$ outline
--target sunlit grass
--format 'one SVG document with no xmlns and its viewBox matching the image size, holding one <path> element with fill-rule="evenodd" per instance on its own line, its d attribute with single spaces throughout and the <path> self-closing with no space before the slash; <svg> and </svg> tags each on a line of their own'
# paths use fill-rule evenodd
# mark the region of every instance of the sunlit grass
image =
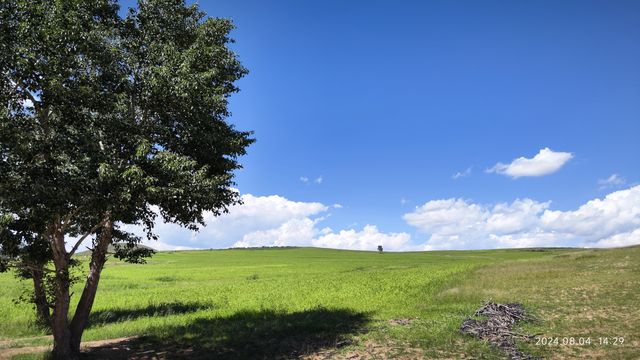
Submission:
<svg viewBox="0 0 640 360">
<path fill-rule="evenodd" d="M 365 351 L 368 343 L 382 344 L 388 352 L 402 353 L 403 349 L 415 349 L 427 357 L 455 357 L 464 353 L 470 356 L 498 357 L 500 353 L 459 333 L 458 328 L 462 320 L 488 299 L 507 302 L 522 302 L 544 321 L 525 330 L 556 336 L 628 336 L 628 346 L 638 339 L 638 306 L 634 303 L 640 292 L 638 268 L 640 249 L 601 251 L 554 250 L 541 252 L 524 250 L 394 253 L 359 252 L 301 248 L 297 249 L 170 252 L 157 254 L 145 265 L 132 265 L 110 260 L 105 268 L 90 324 L 84 336 L 85 341 L 144 335 L 161 342 L 167 340 L 212 349 L 222 344 L 233 352 L 243 347 L 235 340 L 240 335 L 250 345 L 276 352 L 284 350 L 262 342 L 262 334 L 276 333 L 283 338 L 311 335 L 320 338 L 335 329 L 341 337 L 353 339 L 351 344 L 340 351 Z M 8 274 L 0 275 L 0 287 L 4 290 L 0 295 L 0 338 L 12 339 L 44 335 L 33 324 L 33 310 L 27 305 L 12 302 L 29 283 L 19 283 Z M 628 347 L 618 348 L 546 349 L 529 345 L 529 351 L 540 355 L 567 354 L 574 356 L 587 352 L 606 351 L 626 357 Z M 48 344 L 48 338 L 21 340 L 18 346 Z M 412 318 L 411 324 L 404 326 L 389 325 L 388 320 L 396 318 Z M 353 319 L 349 324 L 340 318 Z"/>
</svg>

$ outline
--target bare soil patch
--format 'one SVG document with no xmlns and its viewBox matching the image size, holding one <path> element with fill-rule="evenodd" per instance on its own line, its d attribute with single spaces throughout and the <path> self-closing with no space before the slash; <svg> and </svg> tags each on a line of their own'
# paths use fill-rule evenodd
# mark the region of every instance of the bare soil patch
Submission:
<svg viewBox="0 0 640 360">
<path fill-rule="evenodd" d="M 395 326 L 406 326 L 411 324 L 415 319 L 416 318 L 399 318 L 397 319 L 392 319 L 388 321 L 389 324 Z"/>
<path fill-rule="evenodd" d="M 405 346 L 401 346 L 393 343 L 381 344 L 371 341 L 367 341 L 362 349 L 345 352 L 340 352 L 336 349 L 330 349 L 318 352 L 301 357 L 302 360 L 385 360 L 389 359 L 400 360 L 411 360 L 426 359 L 422 349 L 413 348 Z"/>
<path fill-rule="evenodd" d="M 10 359 L 12 357 L 17 355 L 47 352 L 52 350 L 52 346 L 35 346 L 15 348 L 0 349 L 0 360 Z M 85 351 L 95 348 L 105 348 L 111 345 L 118 346 L 129 341 L 136 339 L 136 337 L 127 337 L 121 338 L 103 340 L 83 342 L 81 346 L 82 350 Z M 51 337 L 49 335 L 41 338 Z M 25 339 L 17 339 L 21 341 Z"/>
</svg>

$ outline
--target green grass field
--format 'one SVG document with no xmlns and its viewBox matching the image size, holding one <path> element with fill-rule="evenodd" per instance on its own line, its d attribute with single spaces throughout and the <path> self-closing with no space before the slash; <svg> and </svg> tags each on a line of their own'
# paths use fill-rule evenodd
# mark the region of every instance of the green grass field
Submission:
<svg viewBox="0 0 640 360">
<path fill-rule="evenodd" d="M 134 351 L 152 351 L 165 357 L 216 358 L 290 358 L 304 355 L 310 358 L 444 358 L 500 358 L 501 354 L 487 345 L 459 333 L 460 323 L 486 300 L 523 303 L 540 321 L 519 330 L 561 339 L 559 345 L 520 344 L 529 353 L 550 358 L 587 357 L 609 359 L 636 359 L 640 356 L 640 247 L 608 250 L 512 250 L 388 253 L 361 252 L 303 248 L 285 249 L 201 251 L 157 253 L 146 265 L 133 265 L 110 260 L 105 268 L 90 324 L 83 341 L 143 336 L 128 343 Z M 13 302 L 30 283 L 17 281 L 11 274 L 0 274 L 0 359 L 4 349 L 50 344 L 50 339 L 33 325 L 33 311 L 29 305 Z M 592 338 L 591 345 L 562 345 L 562 338 Z M 599 338 L 624 337 L 623 344 L 599 344 Z M 407 324 L 395 325 L 392 319 L 408 319 Z M 81 293 L 79 284 L 74 293 Z"/>
</svg>

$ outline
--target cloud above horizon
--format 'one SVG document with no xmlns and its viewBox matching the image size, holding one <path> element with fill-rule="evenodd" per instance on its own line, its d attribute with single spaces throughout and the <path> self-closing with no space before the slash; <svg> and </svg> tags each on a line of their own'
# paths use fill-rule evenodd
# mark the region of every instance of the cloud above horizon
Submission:
<svg viewBox="0 0 640 360">
<path fill-rule="evenodd" d="M 531 199 L 517 199 L 509 203 L 481 204 L 460 198 L 439 199 L 429 201 L 403 216 L 404 221 L 416 230 L 416 237 L 407 232 L 390 233 L 381 231 L 375 224 L 368 224 L 360 228 L 350 224 L 349 228 L 335 230 L 322 225 L 323 221 L 342 206 L 338 203 L 330 206 L 317 202 L 305 202 L 293 201 L 278 195 L 264 196 L 242 195 L 243 205 L 231 206 L 230 213 L 217 217 L 208 212 L 204 215 L 206 226 L 196 233 L 158 219 L 155 230 L 159 237 L 159 241 L 144 241 L 158 250 L 209 248 L 277 246 L 308 246 L 360 250 L 375 250 L 379 244 L 387 250 L 436 250 L 574 246 L 585 247 L 613 247 L 640 244 L 640 185 L 611 193 L 602 198 L 589 201 L 574 210 L 563 211 L 551 209 L 551 201 L 542 202 Z M 127 225 L 125 229 L 142 235 L 140 227 Z"/>
<path fill-rule="evenodd" d="M 555 152 L 547 147 L 542 149 L 532 158 L 519 157 L 508 164 L 498 163 L 485 171 L 488 173 L 495 173 L 511 177 L 515 179 L 521 177 L 537 177 L 551 174 L 557 171 L 573 157 L 573 154 L 568 152 Z"/>
<path fill-rule="evenodd" d="M 316 202 L 296 202 L 277 195 L 265 196 L 257 196 L 246 194 L 242 196 L 243 205 L 232 206 L 228 213 L 217 217 L 208 211 L 204 215 L 205 226 L 196 233 L 174 224 L 165 223 L 159 218 L 155 225 L 155 231 L 159 236 L 159 241 L 145 241 L 145 244 L 160 250 L 236 247 L 287 246 L 309 246 L 361 250 L 375 250 L 379 244 L 390 250 L 403 250 L 410 239 L 410 235 L 406 233 L 382 233 L 375 225 L 365 225 L 361 230 L 346 229 L 335 232 L 329 228 L 320 226 L 321 222 L 331 214 L 330 210 L 343 208 L 339 203 L 329 206 Z M 139 226 L 125 225 L 124 229 L 142 236 L 142 230 Z"/>
<path fill-rule="evenodd" d="M 327 232 L 318 238 L 312 241 L 312 245 L 316 247 L 321 247 L 345 249 L 360 250 L 375 250 L 378 245 L 382 245 L 385 250 L 406 250 L 409 245 L 411 237 L 408 233 L 403 232 L 399 233 L 381 233 L 375 225 L 365 225 L 361 231 L 357 231 L 353 229 L 343 230 L 337 233 L 331 232 Z"/>
<path fill-rule="evenodd" d="M 589 201 L 573 211 L 550 210 L 551 202 L 540 202 L 530 199 L 517 199 L 511 203 L 501 203 L 493 205 L 484 205 L 456 198 L 429 201 L 403 217 L 407 223 L 428 236 L 423 246 L 423 250 L 454 249 L 476 249 L 563 246 L 600 247 L 625 246 L 640 243 L 640 185 L 611 193 L 604 198 Z"/>
</svg>

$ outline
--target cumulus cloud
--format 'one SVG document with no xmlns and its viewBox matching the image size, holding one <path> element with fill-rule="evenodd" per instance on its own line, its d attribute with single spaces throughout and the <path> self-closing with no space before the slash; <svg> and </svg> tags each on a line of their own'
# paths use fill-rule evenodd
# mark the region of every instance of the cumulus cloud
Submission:
<svg viewBox="0 0 640 360">
<path fill-rule="evenodd" d="M 203 216 L 206 226 L 195 232 L 188 230 L 177 225 L 163 222 L 159 217 L 155 224 L 155 231 L 159 236 L 161 242 L 178 246 L 193 248 L 224 248 L 244 239 L 245 235 L 277 228 L 294 219 L 302 219 L 316 216 L 327 211 L 331 208 L 318 202 L 295 202 L 278 195 L 264 196 L 255 196 L 248 193 L 241 196 L 243 205 L 236 205 L 229 208 L 229 213 L 216 217 L 210 212 L 205 212 Z M 144 234 L 139 226 L 128 225 L 123 228 L 139 235 Z M 156 242 L 151 241 L 144 243 L 153 247 Z"/>
<path fill-rule="evenodd" d="M 640 228 L 640 186 L 636 186 L 629 189 L 617 191 L 609 194 L 603 199 L 594 199 L 584 204 L 574 211 L 546 211 L 541 218 L 541 223 L 544 228 L 557 233 L 572 234 L 583 239 L 587 244 L 594 243 L 615 235 L 633 231 Z"/>
<path fill-rule="evenodd" d="M 299 178 L 301 182 L 306 183 L 310 182 L 309 181 L 309 178 L 304 176 L 302 176 Z"/>
<path fill-rule="evenodd" d="M 148 245 L 161 250 L 201 248 L 250 247 L 271 246 L 311 246 L 374 251 L 379 244 L 388 250 L 420 250 L 502 248 L 556 246 L 608 247 L 640 244 L 640 185 L 623 190 L 615 191 L 602 198 L 590 200 L 576 209 L 567 211 L 553 210 L 550 202 L 542 202 L 530 199 L 517 199 L 509 203 L 487 204 L 476 203 L 466 199 L 454 198 L 429 201 L 402 216 L 407 224 L 415 228 L 420 235 L 412 238 L 407 232 L 387 233 L 370 224 L 361 227 L 355 223 L 344 229 L 335 230 L 322 225 L 331 212 L 342 208 L 338 203 L 330 206 L 317 202 L 293 201 L 278 195 L 267 196 L 241 195 L 244 205 L 232 206 L 229 214 L 216 217 L 209 213 L 204 214 L 206 226 L 198 232 L 192 232 L 173 224 L 167 224 L 159 220 L 155 229 L 160 238 L 160 242 L 146 241 Z M 142 235 L 140 227 L 127 225 L 125 229 Z"/>
<path fill-rule="evenodd" d="M 411 238 L 407 233 L 394 233 L 388 234 L 381 232 L 374 226 L 367 225 L 360 232 L 352 229 L 335 232 L 329 228 L 320 226 L 332 209 L 341 209 L 343 205 L 335 204 L 328 206 L 318 202 L 296 202 L 277 195 L 267 196 L 257 196 L 246 194 L 241 197 L 244 204 L 231 207 L 229 213 L 216 217 L 211 213 L 204 213 L 205 226 L 196 233 L 173 224 L 164 223 L 160 218 L 155 225 L 155 231 L 159 236 L 159 242 L 145 240 L 145 244 L 160 250 L 205 248 L 280 246 L 311 246 L 366 250 L 375 250 L 378 244 L 390 250 L 399 249 Z M 123 228 L 142 236 L 142 229 L 137 226 L 128 225 Z"/>
<path fill-rule="evenodd" d="M 435 200 L 427 202 L 423 206 L 417 207 L 415 211 L 404 215 L 404 218 L 407 223 L 426 232 L 448 235 L 453 235 L 458 233 L 462 230 L 475 228 L 485 217 L 484 210 L 480 205 L 467 203 L 464 199 L 447 199 L 443 200 Z"/>
<path fill-rule="evenodd" d="M 310 245 L 314 237 L 321 232 L 315 226 L 319 219 L 314 220 L 307 218 L 294 218 L 275 228 L 251 232 L 244 235 L 241 241 L 234 243 L 232 247 L 248 247 L 271 246 L 289 246 L 296 245 L 301 246 Z"/>
<path fill-rule="evenodd" d="M 555 152 L 548 148 L 543 148 L 532 158 L 528 158 L 522 157 L 515 159 L 509 164 L 498 163 L 491 168 L 487 169 L 486 172 L 491 173 L 496 173 L 512 177 L 513 178 L 542 176 L 551 174 L 557 171 L 567 162 L 573 157 L 572 153 L 566 152 Z"/>
<path fill-rule="evenodd" d="M 184 246 L 174 245 L 162 242 L 163 241 L 152 241 L 154 242 L 145 241 L 145 244 L 150 246 L 154 249 L 160 251 L 181 250 L 198 250 L 198 248 Z"/>
<path fill-rule="evenodd" d="M 241 196 L 243 204 L 234 206 L 229 209 L 229 214 L 218 217 L 214 217 L 212 213 L 205 213 L 205 219 L 208 224 L 219 225 L 217 224 L 231 225 L 234 227 L 241 227 L 245 229 L 252 227 L 266 227 L 282 223 L 292 218 L 300 218 L 315 215 L 327 211 L 330 207 L 318 202 L 299 202 L 290 200 L 278 195 L 262 196 L 255 196 L 250 194 L 246 194 Z"/>
<path fill-rule="evenodd" d="M 614 192 L 601 199 L 594 199 L 571 211 L 550 210 L 550 202 L 540 202 L 529 199 L 518 199 L 510 203 L 501 203 L 493 205 L 485 205 L 474 203 L 464 199 L 447 199 L 430 201 L 403 216 L 406 223 L 429 235 L 423 248 L 427 250 L 440 249 L 510 248 L 514 247 L 569 246 L 602 247 L 631 245 L 640 243 L 640 185 L 628 189 Z"/>
<path fill-rule="evenodd" d="M 410 240 L 410 235 L 406 233 L 384 233 L 379 231 L 375 225 L 366 225 L 360 232 L 352 229 L 347 230 L 343 230 L 337 233 L 332 232 L 324 235 L 312 241 L 313 246 L 322 247 L 361 250 L 371 250 L 376 249 L 378 245 L 382 245 L 385 250 L 403 250 Z"/>
<path fill-rule="evenodd" d="M 616 234 L 607 238 L 603 239 L 591 244 L 592 247 L 621 247 L 639 244 L 640 242 L 640 229 L 636 229 L 629 232 Z"/>
<path fill-rule="evenodd" d="M 309 246 L 342 249 L 361 250 L 375 250 L 379 244 L 388 250 L 404 250 L 410 241 L 410 235 L 406 233 L 381 233 L 375 225 L 367 225 L 360 231 L 353 229 L 343 230 L 336 232 L 327 227 L 320 229 L 316 226 L 320 219 L 312 220 L 308 218 L 291 220 L 277 228 L 246 234 L 241 241 L 236 242 L 233 246 L 238 247 L 281 246 Z"/>
</svg>

